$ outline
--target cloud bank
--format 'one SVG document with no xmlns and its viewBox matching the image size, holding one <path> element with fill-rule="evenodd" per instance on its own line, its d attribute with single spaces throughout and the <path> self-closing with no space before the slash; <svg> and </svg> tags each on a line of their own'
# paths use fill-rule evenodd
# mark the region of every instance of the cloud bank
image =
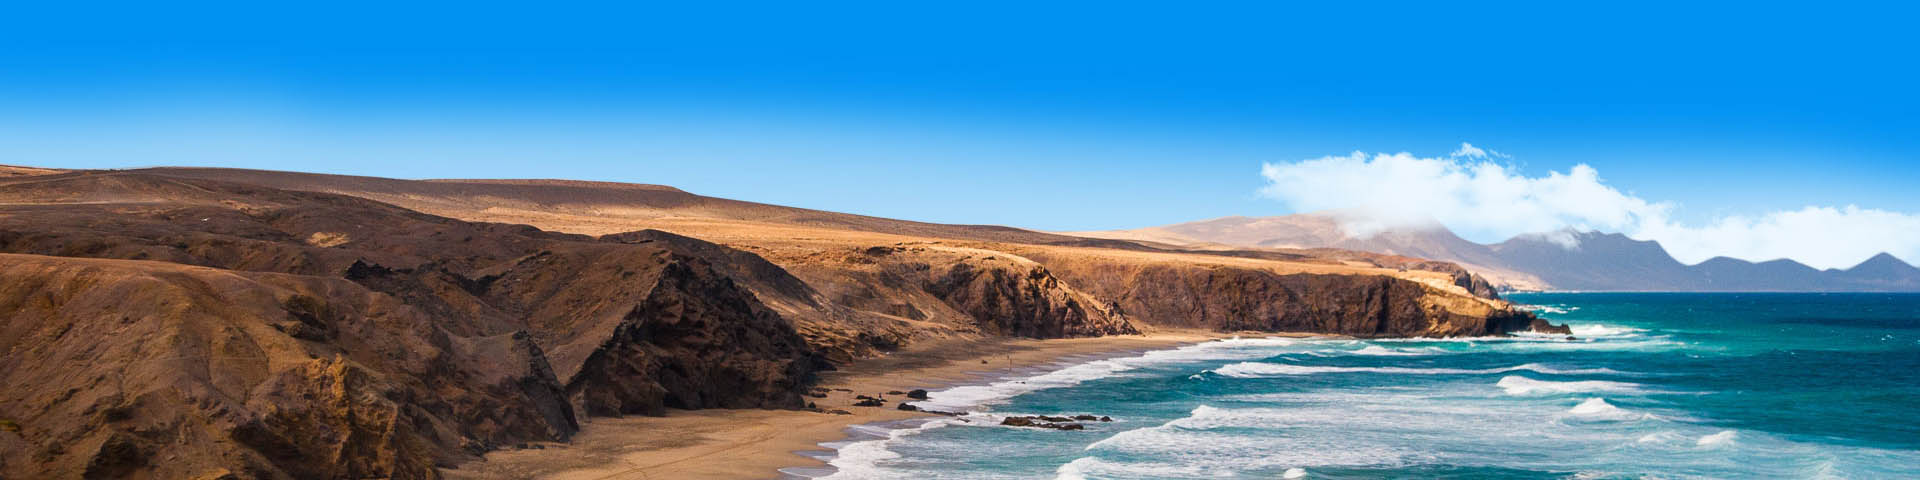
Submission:
<svg viewBox="0 0 1920 480">
<path fill-rule="evenodd" d="M 1366 237 L 1387 229 L 1445 226 L 1469 238 L 1502 239 L 1524 234 L 1540 233 L 1571 242 L 1564 232 L 1592 230 L 1623 233 L 1637 239 L 1658 241 L 1677 259 L 1690 265 L 1719 255 L 1755 261 L 1790 258 L 1817 268 L 1846 268 L 1883 251 L 1909 261 L 1920 258 L 1920 215 L 1854 207 L 1808 206 L 1798 210 L 1772 212 L 1756 217 L 1728 216 L 1703 225 L 1686 225 L 1671 220 L 1672 204 L 1645 200 L 1606 185 L 1595 168 L 1583 164 L 1539 177 L 1529 177 L 1490 160 L 1511 157 L 1465 143 L 1447 157 L 1418 157 L 1408 153 L 1353 154 L 1262 165 L 1262 175 L 1269 182 L 1260 193 L 1301 212 L 1331 211 L 1341 218 L 1349 234 Z"/>
</svg>

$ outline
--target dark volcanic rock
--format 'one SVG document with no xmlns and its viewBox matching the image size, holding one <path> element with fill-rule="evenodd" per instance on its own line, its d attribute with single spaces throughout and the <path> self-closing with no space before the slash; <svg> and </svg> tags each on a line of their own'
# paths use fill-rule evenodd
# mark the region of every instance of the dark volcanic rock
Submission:
<svg viewBox="0 0 1920 480">
<path fill-rule="evenodd" d="M 916 389 L 909 391 L 905 394 L 908 398 L 918 400 L 925 400 L 929 399 L 927 390 L 921 389 Z"/>
<path fill-rule="evenodd" d="M 926 287 L 926 291 L 941 299 L 952 307 L 977 319 L 982 330 L 1007 335 L 1041 338 L 1139 333 L 1125 317 L 1087 296 L 1060 287 L 1062 283 L 1043 267 L 1029 266 L 1023 270 L 1014 265 L 958 263 Z"/>
<path fill-rule="evenodd" d="M 1067 431 L 1076 430 L 1083 430 L 1085 426 L 1078 423 L 1063 423 L 1072 421 L 1072 419 L 1060 417 L 1040 416 L 1014 416 L 1003 419 L 1000 425 L 1007 426 L 1041 428 Z"/>
<path fill-rule="evenodd" d="M 1529 325 L 1529 330 L 1540 333 L 1552 334 L 1571 335 L 1572 331 L 1569 325 L 1556 325 L 1544 319 L 1534 318 Z"/>
</svg>

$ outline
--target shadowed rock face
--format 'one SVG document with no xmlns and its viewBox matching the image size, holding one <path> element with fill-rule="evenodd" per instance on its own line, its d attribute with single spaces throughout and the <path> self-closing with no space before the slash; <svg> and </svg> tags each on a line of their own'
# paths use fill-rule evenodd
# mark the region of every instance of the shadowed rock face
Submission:
<svg viewBox="0 0 1920 480">
<path fill-rule="evenodd" d="M 0 267 L 0 343 L 11 393 L 0 401 L 0 417 L 22 425 L 19 440 L 0 442 L 6 477 L 134 476 L 185 478 L 222 471 L 255 478 L 433 478 L 440 467 L 503 444 L 569 438 L 580 415 L 660 414 L 667 407 L 801 407 L 800 391 L 812 372 L 828 366 L 788 323 L 706 258 L 737 253 L 692 239 L 635 243 L 542 232 L 527 227 L 460 222 L 348 197 L 281 191 L 233 184 L 109 174 L 66 174 L 1 185 L 0 245 Z M 18 205 L 23 199 L 57 200 L 65 204 Z"/>
<path fill-rule="evenodd" d="M 981 329 L 1004 335 L 1043 338 L 1139 333 L 1124 317 L 1085 294 L 1061 287 L 1061 283 L 1043 267 L 1035 265 L 1022 269 L 1017 265 L 957 263 L 924 288 L 954 308 L 981 320 Z"/>
</svg>

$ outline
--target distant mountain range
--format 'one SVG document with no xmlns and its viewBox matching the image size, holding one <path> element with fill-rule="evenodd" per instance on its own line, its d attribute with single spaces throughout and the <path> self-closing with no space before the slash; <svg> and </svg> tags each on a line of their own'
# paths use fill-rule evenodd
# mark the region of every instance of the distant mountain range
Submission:
<svg viewBox="0 0 1920 480">
<path fill-rule="evenodd" d="M 1789 259 L 1754 262 L 1720 256 L 1691 266 L 1675 260 L 1658 242 L 1635 240 L 1620 234 L 1593 232 L 1564 232 L 1552 235 L 1525 235 L 1492 245 L 1471 242 L 1438 225 L 1387 231 L 1363 238 L 1347 234 L 1337 219 L 1328 215 L 1302 214 L 1276 217 L 1229 217 L 1133 230 L 1072 233 L 1083 236 L 1193 245 L 1217 244 L 1222 246 L 1293 248 L 1341 248 L 1457 262 L 1504 288 L 1522 290 L 1662 291 L 1920 291 L 1920 269 L 1884 252 L 1848 269 L 1816 269 Z"/>
</svg>

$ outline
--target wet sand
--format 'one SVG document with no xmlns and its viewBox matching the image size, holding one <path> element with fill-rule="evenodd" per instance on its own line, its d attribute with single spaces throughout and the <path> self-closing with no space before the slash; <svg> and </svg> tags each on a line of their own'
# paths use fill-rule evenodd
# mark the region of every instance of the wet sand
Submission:
<svg viewBox="0 0 1920 480">
<path fill-rule="evenodd" d="M 1048 369 L 1061 362 L 1076 363 L 1230 337 L 1230 333 L 1161 330 L 1150 334 L 1050 340 L 996 338 L 929 342 L 884 357 L 859 361 L 834 372 L 824 373 L 818 386 L 832 389 L 825 398 L 808 398 L 825 410 L 844 410 L 852 414 L 780 410 L 722 410 L 674 411 L 664 417 L 597 418 L 584 424 L 582 432 L 567 444 L 546 443 L 523 449 L 506 449 L 488 454 L 484 460 L 441 471 L 450 478 L 531 478 L 557 480 L 635 479 L 723 479 L 780 478 L 779 468 L 824 466 L 824 462 L 795 452 L 824 450 L 818 443 L 844 439 L 851 425 L 924 417 L 930 414 L 897 410 L 897 403 L 906 397 L 886 393 L 916 389 L 936 390 L 954 385 L 980 383 L 1005 375 Z M 886 398 L 884 407 L 855 407 L 855 394 Z M 1248 335 L 1273 336 L 1269 332 Z"/>
</svg>

